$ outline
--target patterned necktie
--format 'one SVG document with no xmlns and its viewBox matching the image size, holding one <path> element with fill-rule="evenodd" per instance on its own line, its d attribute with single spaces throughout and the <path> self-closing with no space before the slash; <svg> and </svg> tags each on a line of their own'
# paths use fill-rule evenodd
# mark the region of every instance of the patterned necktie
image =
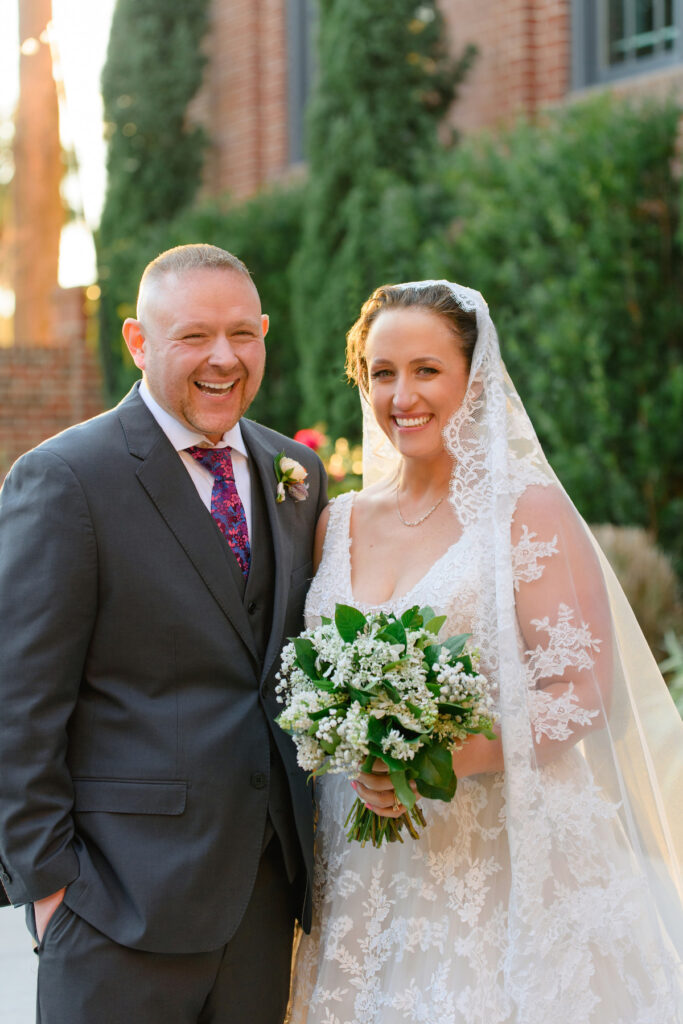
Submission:
<svg viewBox="0 0 683 1024">
<path fill-rule="evenodd" d="M 211 496 L 211 514 L 233 551 L 245 579 L 248 577 L 250 565 L 250 545 L 245 513 L 235 483 L 230 447 L 211 449 L 193 446 L 186 449 L 192 457 L 210 471 L 215 478 Z"/>
</svg>

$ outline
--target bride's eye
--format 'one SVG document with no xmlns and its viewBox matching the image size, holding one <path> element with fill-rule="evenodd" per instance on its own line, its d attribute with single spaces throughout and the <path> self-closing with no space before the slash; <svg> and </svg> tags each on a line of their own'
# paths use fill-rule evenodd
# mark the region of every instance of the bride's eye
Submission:
<svg viewBox="0 0 683 1024">
<path fill-rule="evenodd" d="M 390 376 L 392 371 L 388 369 L 380 369 L 372 371 L 370 376 L 373 380 L 382 378 Z"/>
<path fill-rule="evenodd" d="M 428 366 L 422 366 L 424 367 L 419 367 L 418 372 L 425 375 L 432 376 L 438 374 L 439 371 L 434 367 Z"/>
</svg>

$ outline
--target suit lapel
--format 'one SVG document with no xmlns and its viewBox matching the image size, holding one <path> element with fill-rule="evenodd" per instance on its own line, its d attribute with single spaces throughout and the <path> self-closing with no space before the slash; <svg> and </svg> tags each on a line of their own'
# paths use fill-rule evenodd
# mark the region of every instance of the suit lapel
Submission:
<svg viewBox="0 0 683 1024">
<path fill-rule="evenodd" d="M 263 437 L 258 425 L 248 420 L 241 420 L 240 424 L 243 436 L 260 478 L 271 531 L 275 564 L 275 580 L 270 637 L 263 662 L 262 681 L 267 675 L 275 657 L 279 653 L 288 597 L 292 563 L 292 547 L 286 536 L 284 525 L 283 509 L 276 501 L 276 489 L 277 481 L 274 468 L 274 460 L 279 450 Z"/>
<path fill-rule="evenodd" d="M 178 455 L 135 390 L 117 408 L 130 453 L 141 461 L 136 475 L 149 497 L 195 567 L 207 587 L 257 662 L 258 658 L 251 629 L 238 586 L 224 549 L 225 542 L 199 496 Z"/>
</svg>

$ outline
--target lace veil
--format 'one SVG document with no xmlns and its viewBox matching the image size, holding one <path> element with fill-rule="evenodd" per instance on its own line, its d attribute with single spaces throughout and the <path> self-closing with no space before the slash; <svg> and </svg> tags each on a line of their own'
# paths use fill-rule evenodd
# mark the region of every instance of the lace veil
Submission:
<svg viewBox="0 0 683 1024">
<path fill-rule="evenodd" d="M 466 396 L 444 432 L 445 445 L 454 458 L 449 499 L 463 529 L 479 530 L 485 594 L 474 637 L 496 694 L 505 765 L 504 785 L 511 881 L 505 983 L 525 1021 L 548 1019 L 572 968 L 588 944 L 594 965 L 600 962 L 600 921 L 611 919 L 610 943 L 620 914 L 625 935 L 637 928 L 661 954 L 651 966 L 663 992 L 677 990 L 683 945 L 683 890 L 679 865 L 683 838 L 683 725 L 635 618 L 608 563 L 550 467 L 523 406 L 501 360 L 497 333 L 481 293 L 446 281 L 424 281 L 396 288 L 446 284 L 462 309 L 476 312 L 478 334 Z M 399 470 L 399 456 L 377 425 L 369 405 L 362 397 L 364 428 L 364 487 Z"/>
</svg>

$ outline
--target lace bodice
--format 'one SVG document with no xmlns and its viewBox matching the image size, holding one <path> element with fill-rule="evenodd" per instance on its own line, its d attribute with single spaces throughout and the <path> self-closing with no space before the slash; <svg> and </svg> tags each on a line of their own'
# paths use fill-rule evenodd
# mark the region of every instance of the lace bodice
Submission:
<svg viewBox="0 0 683 1024">
<path fill-rule="evenodd" d="M 354 598 L 351 581 L 351 549 L 350 522 L 355 492 L 346 492 L 330 503 L 330 515 L 321 564 L 309 591 L 306 604 L 307 624 L 317 623 L 322 615 L 332 615 L 336 602 L 349 604 L 365 612 L 376 610 L 390 610 L 401 612 L 413 605 L 430 605 L 439 613 L 449 616 L 442 632 L 443 636 L 467 631 L 460 626 L 473 621 L 476 615 L 477 596 L 481 588 L 476 585 L 479 572 L 476 555 L 476 529 L 467 529 L 405 594 L 381 605 L 360 602 Z"/>
<path fill-rule="evenodd" d="M 518 857 L 518 877 L 511 873 L 512 852 L 508 838 L 509 793 L 506 772 L 489 773 L 460 780 L 453 802 L 423 801 L 427 825 L 419 840 L 377 849 L 347 843 L 343 824 L 355 796 L 344 776 L 327 776 L 316 783 L 319 812 L 312 934 L 303 938 L 296 969 L 291 1024 L 548 1024 L 671 1024 L 679 1020 L 668 963 L 641 879 L 633 868 L 617 805 L 596 786 L 580 750 L 573 746 L 541 769 L 538 792 L 528 792 L 528 800 L 544 800 L 531 850 L 538 848 L 543 859 Z M 334 613 L 335 602 L 351 604 L 365 612 L 428 604 L 448 618 L 442 635 L 471 632 L 495 697 L 503 670 L 496 661 L 488 583 L 492 569 L 491 541 L 480 524 L 473 523 L 406 594 L 379 607 L 354 600 L 351 583 L 350 523 L 354 494 L 343 494 L 332 503 L 321 564 L 307 597 L 306 618 L 309 626 Z M 571 688 L 557 701 L 541 686 L 546 675 L 591 664 L 598 644 L 586 622 L 575 622 L 572 609 L 561 604 L 536 622 L 539 646 L 526 652 L 519 624 L 514 627 L 527 672 L 528 698 L 536 735 L 561 741 L 591 713 L 578 704 Z M 512 552 L 514 588 L 539 580 L 557 550 L 557 539 L 522 523 Z M 519 967 L 509 908 L 512 897 L 535 923 L 538 946 L 548 959 L 531 977 Z"/>
</svg>

